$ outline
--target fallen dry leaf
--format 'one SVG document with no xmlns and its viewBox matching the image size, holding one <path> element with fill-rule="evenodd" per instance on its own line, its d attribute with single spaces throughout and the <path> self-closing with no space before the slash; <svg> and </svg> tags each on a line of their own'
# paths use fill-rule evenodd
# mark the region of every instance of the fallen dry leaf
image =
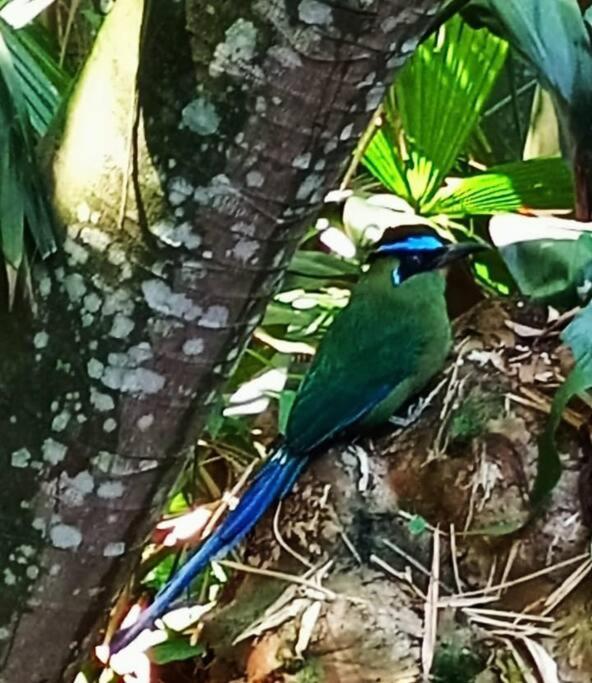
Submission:
<svg viewBox="0 0 592 683">
<path fill-rule="evenodd" d="M 506 327 L 507 327 L 514 332 L 520 337 L 525 338 L 535 338 L 540 337 L 544 333 L 545 329 L 536 328 L 526 325 L 510 320 L 506 320 L 505 323 Z"/>
<path fill-rule="evenodd" d="M 268 633 L 261 640 L 255 643 L 248 657 L 246 669 L 248 683 L 263 683 L 267 678 L 271 674 L 282 666 L 282 661 L 277 655 L 282 646 L 282 639 L 275 633 Z"/>
</svg>

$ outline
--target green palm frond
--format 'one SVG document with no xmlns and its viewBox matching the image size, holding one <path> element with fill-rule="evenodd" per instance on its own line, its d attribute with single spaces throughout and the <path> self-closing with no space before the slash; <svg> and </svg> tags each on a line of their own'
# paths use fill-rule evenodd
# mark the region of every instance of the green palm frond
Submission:
<svg viewBox="0 0 592 683">
<path fill-rule="evenodd" d="M 372 175 L 381 182 L 384 187 L 401 197 L 407 198 L 411 197 L 411 189 L 407 181 L 405 163 L 401 156 L 395 137 L 389 127 L 386 126 L 377 130 L 366 149 L 363 162 Z"/>
<path fill-rule="evenodd" d="M 398 76 L 385 101 L 383 125 L 374 137 L 365 153 L 364 164 L 382 183 L 420 209 L 430 201 L 450 171 L 476 124 L 482 109 L 506 57 L 507 44 L 489 33 L 472 29 L 456 16 L 444 25 L 437 33 L 422 44 L 410 61 Z"/>
<path fill-rule="evenodd" d="M 0 37 L 0 198 L 0 238 L 4 259 L 15 271 L 20 267 L 24 253 L 24 225 L 26 219 L 34 241 L 42 256 L 51 253 L 55 247 L 48 203 L 34 160 L 34 142 L 27 108 L 12 56 L 3 37 L 7 27 L 3 27 Z"/>
<path fill-rule="evenodd" d="M 36 134 L 40 136 L 44 135 L 52 122 L 70 84 L 70 78 L 58 65 L 51 55 L 44 32 L 39 27 L 32 25 L 18 31 L 9 29 L 1 31 L 7 47 L 12 57 L 15 70 L 20 82 L 21 89 L 28 111 L 29 120 Z"/>
<path fill-rule="evenodd" d="M 56 240 L 49 200 L 36 160 L 36 145 L 38 137 L 44 134 L 54 119 L 69 81 L 68 77 L 57 65 L 36 34 L 36 27 L 28 27 L 17 31 L 2 19 L 4 13 L 0 13 L 0 243 L 1 253 L 9 272 L 16 273 L 25 259 L 27 234 L 31 239 L 31 244 L 43 258 L 56 250 Z"/>
<path fill-rule="evenodd" d="M 458 218 L 471 215 L 485 215 L 529 210 L 572 210 L 574 200 L 573 179 L 569 168 L 563 159 L 557 158 L 539 158 L 526 161 L 514 162 L 490 168 L 487 172 L 461 179 L 451 179 L 445 187 L 438 191 L 433 201 L 425 210 L 431 214 L 445 214 L 450 217 Z"/>
</svg>

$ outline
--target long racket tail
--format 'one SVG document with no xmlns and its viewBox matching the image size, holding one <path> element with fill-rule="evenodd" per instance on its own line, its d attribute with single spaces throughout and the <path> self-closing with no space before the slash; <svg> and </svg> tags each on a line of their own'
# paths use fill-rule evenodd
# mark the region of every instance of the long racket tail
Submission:
<svg viewBox="0 0 592 683">
<path fill-rule="evenodd" d="M 152 627 L 153 623 L 166 612 L 171 603 L 177 599 L 211 560 L 226 554 L 238 544 L 253 528 L 271 506 L 290 491 L 298 477 L 307 464 L 309 458 L 292 455 L 281 447 L 262 467 L 250 485 L 242 495 L 236 508 L 228 513 L 221 523 L 159 592 L 150 606 L 142 612 L 137 621 L 128 628 L 120 630 L 114 637 L 110 645 L 110 653 L 114 654 L 128 645 L 144 630 Z"/>
</svg>

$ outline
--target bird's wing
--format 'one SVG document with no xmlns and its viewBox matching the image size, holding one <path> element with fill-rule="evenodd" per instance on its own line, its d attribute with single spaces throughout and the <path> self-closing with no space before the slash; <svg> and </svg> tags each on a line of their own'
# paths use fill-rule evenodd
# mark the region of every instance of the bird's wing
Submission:
<svg viewBox="0 0 592 683">
<path fill-rule="evenodd" d="M 398 302 L 397 309 L 383 310 L 385 302 L 361 297 L 351 303 L 336 319 L 329 329 L 301 386 L 291 412 L 286 431 L 286 441 L 291 451 L 303 453 L 315 449 L 352 425 L 359 422 L 400 386 L 401 403 L 413 393 L 414 385 L 412 380 L 426 354 L 426 346 L 434 342 L 430 332 L 423 334 L 417 328 L 417 315 L 411 315 L 422 303 L 407 299 Z"/>
</svg>

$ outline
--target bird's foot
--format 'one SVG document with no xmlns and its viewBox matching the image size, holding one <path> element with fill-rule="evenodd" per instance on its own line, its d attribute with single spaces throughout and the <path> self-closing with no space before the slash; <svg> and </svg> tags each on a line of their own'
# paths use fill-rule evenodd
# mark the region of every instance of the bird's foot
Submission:
<svg viewBox="0 0 592 683">
<path fill-rule="evenodd" d="M 444 380 L 438 384 L 433 391 L 425 397 L 420 399 L 415 403 L 410 405 L 406 417 L 401 417 L 394 415 L 390 418 L 389 423 L 398 428 L 407 428 L 416 422 L 422 415 L 426 409 L 430 406 L 434 399 L 440 392 L 446 380 Z"/>
<path fill-rule="evenodd" d="M 416 422 L 420 418 L 428 404 L 427 398 L 425 399 L 420 399 L 414 404 L 410 405 L 406 416 L 402 417 L 394 415 L 389 419 L 389 423 L 398 428 L 407 428 Z"/>
</svg>

